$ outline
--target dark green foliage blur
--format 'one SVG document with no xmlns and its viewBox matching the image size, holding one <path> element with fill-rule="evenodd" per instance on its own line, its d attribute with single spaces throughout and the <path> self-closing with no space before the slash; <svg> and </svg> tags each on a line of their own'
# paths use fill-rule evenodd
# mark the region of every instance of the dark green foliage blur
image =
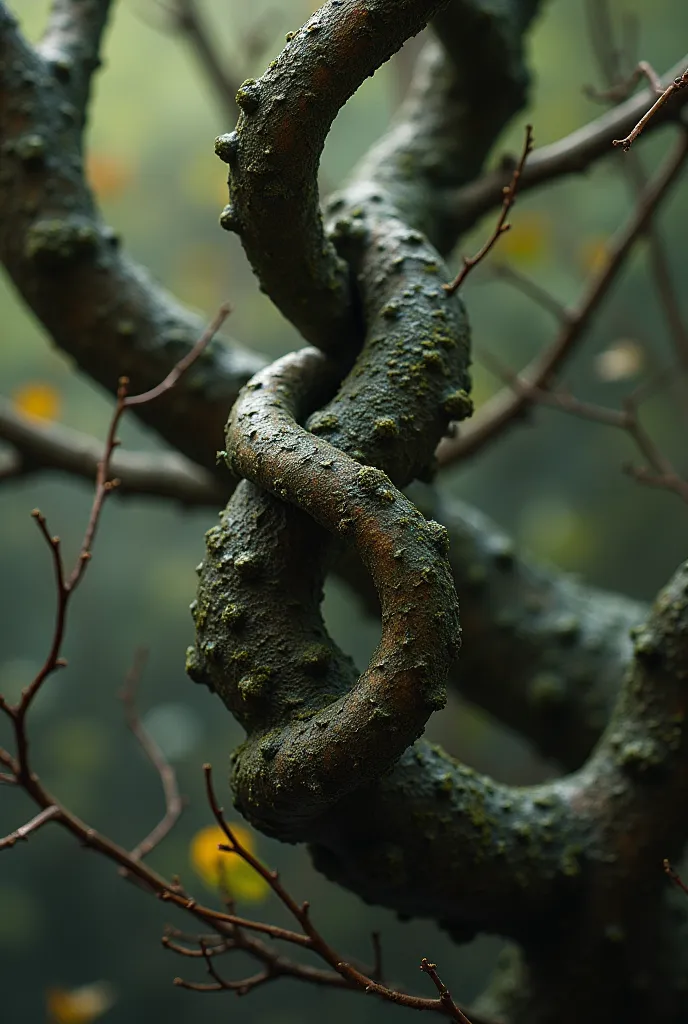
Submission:
<svg viewBox="0 0 688 1024">
<path fill-rule="evenodd" d="M 210 693 L 195 687 L 184 675 L 184 652 L 193 635 L 189 607 L 212 511 L 184 511 L 155 501 L 112 500 L 106 510 L 94 560 L 73 606 L 66 651 L 70 667 L 50 681 L 36 706 L 32 728 L 35 762 L 50 788 L 85 820 L 124 844 L 135 845 L 163 811 L 159 781 L 127 732 L 117 694 L 137 646 L 151 651 L 140 700 L 145 721 L 173 761 L 189 803 L 180 826 L 150 860 L 210 899 L 189 865 L 189 838 L 210 821 L 202 790 L 201 763 L 212 761 L 227 807 L 226 774 L 229 750 L 241 740 L 239 728 Z M 229 329 L 246 344 L 274 356 L 295 347 L 299 340 L 254 284 L 237 239 L 222 232 L 216 220 L 225 200 L 225 169 L 213 154 L 214 136 L 231 129 L 182 39 L 168 31 L 164 0 L 121 0 L 116 6 L 91 114 L 89 167 L 107 216 L 134 255 L 183 300 L 211 316 L 225 298 L 235 306 Z M 201 996 L 171 987 L 175 974 L 205 980 L 199 966 L 162 950 L 159 939 L 171 910 L 119 879 L 114 868 L 51 827 L 0 856 L 0 1019 L 11 1024 L 45 1021 L 45 990 L 105 980 L 116 988 L 118 1000 L 105 1019 L 113 1024 L 269 1021 L 274 1024 L 321 1020 L 391 1021 L 405 1013 L 365 999 L 280 982 L 239 1001 L 229 994 Z M 491 515 L 532 552 L 605 587 L 649 600 L 686 555 L 688 510 L 677 497 L 640 486 L 621 472 L 622 463 L 638 459 L 627 436 L 544 408 L 475 463 L 447 475 L 442 484 Z M 50 640 L 54 602 L 49 556 L 28 513 L 39 506 L 69 553 L 77 552 L 92 493 L 83 483 L 44 476 L 0 488 L 0 578 L 3 582 L 0 625 L 0 692 L 13 699 L 39 668 Z M 401 923 L 327 883 L 312 870 L 306 852 L 258 838 L 258 847 L 297 897 L 310 899 L 315 920 L 341 952 L 367 960 L 370 930 L 382 930 L 389 978 L 431 995 L 418 967 L 422 955 L 436 960 L 456 999 L 469 1000 L 480 990 L 500 943 L 488 938 L 458 951 L 435 927 L 423 922 Z M 618 154 L 586 175 L 521 199 L 501 255 L 566 302 L 574 302 L 605 238 L 620 224 L 631 205 Z M 671 341 L 639 248 L 565 377 L 578 396 L 615 407 L 644 374 L 671 361 Z M 537 145 L 553 141 L 595 116 L 599 108 L 582 94 L 584 84 L 599 83 L 587 43 L 582 0 L 560 0 L 549 5 L 531 40 L 536 79 L 532 120 Z M 4 279 L 0 283 L 0 378 L 2 393 L 11 396 L 39 382 L 58 393 L 60 421 L 102 437 L 106 430 L 111 403 L 57 353 Z M 476 345 L 516 369 L 555 337 L 550 316 L 481 268 L 465 287 Z M 204 6 L 239 76 L 255 75 L 317 3 L 306 0 L 207 0 Z M 406 87 L 411 55 L 404 53 L 362 88 L 336 121 L 322 164 L 323 187 L 336 185 L 369 143 L 379 137 Z M 525 745 L 454 700 L 428 731 L 466 762 L 510 781 L 527 783 L 552 772 Z M 688 50 L 688 8 L 683 0 L 618 0 L 615 12 L 634 11 L 640 19 L 639 55 L 663 72 Z M 340 585 L 332 584 L 326 609 L 334 633 L 363 666 L 378 632 Z M 645 425 L 685 472 L 685 391 L 664 392 L 645 406 Z M 685 280 L 688 185 L 682 182 L 660 217 L 688 320 Z M 25 797 L 4 787 L 0 792 L 0 836 L 34 814 Z M 47 5 L 45 0 L 9 0 L 32 40 L 39 37 Z M 637 147 L 648 169 L 655 168 L 671 143 L 665 130 Z M 643 365 L 622 380 L 608 380 L 615 353 L 629 353 Z M 156 449 L 160 442 L 130 421 L 121 430 L 126 445 Z M 246 34 L 257 21 L 265 38 L 264 55 L 246 64 Z M 498 384 L 481 365 L 476 366 L 476 398 L 483 401 Z M 282 922 L 282 910 L 270 902 L 241 911 Z M 484 222 L 462 246 L 472 252 L 492 224 Z M 523 119 L 503 142 L 506 149 L 520 149 Z M 250 964 L 226 962 L 227 974 L 251 973 Z M 9 743 L 9 732 L 1 722 L 0 743 Z"/>
</svg>

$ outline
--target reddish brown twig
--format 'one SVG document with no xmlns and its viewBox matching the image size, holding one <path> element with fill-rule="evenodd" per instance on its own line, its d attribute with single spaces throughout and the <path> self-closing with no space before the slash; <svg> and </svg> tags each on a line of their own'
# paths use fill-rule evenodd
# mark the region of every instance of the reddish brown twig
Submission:
<svg viewBox="0 0 688 1024">
<path fill-rule="evenodd" d="M 434 984 L 439 994 L 440 1001 L 445 1008 L 448 1016 L 462 1024 L 472 1024 L 462 1011 L 452 1000 L 449 990 L 439 977 L 436 969 L 437 965 L 429 962 L 426 958 L 423 958 L 420 965 L 420 969 L 430 977 Z"/>
<path fill-rule="evenodd" d="M 59 654 L 64 636 L 68 601 L 82 577 L 90 555 L 105 498 L 115 483 L 109 479 L 110 458 L 117 443 L 116 434 L 120 419 L 127 407 L 150 401 L 172 388 L 206 345 L 229 311 L 223 309 L 188 356 L 180 362 L 161 384 L 142 395 L 129 397 L 126 393 L 127 381 L 121 381 L 103 456 L 99 464 L 94 501 L 76 566 L 68 577 L 65 572 L 58 538 L 51 537 L 42 514 L 36 513 L 37 522 L 51 550 L 58 594 L 58 613 L 50 653 L 42 669 L 15 707 L 0 697 L 0 708 L 13 722 L 17 743 L 16 758 L 0 747 L 0 763 L 8 770 L 0 780 L 20 785 L 39 808 L 39 814 L 0 842 L 0 849 L 10 848 L 52 820 L 72 834 L 81 844 L 116 864 L 127 879 L 192 916 L 216 934 L 191 937 L 196 950 L 174 940 L 183 936 L 174 932 L 165 936 L 164 945 L 179 955 L 202 959 L 211 980 L 205 984 L 175 978 L 175 984 L 201 992 L 231 991 L 241 995 L 278 977 L 289 976 L 309 983 L 371 994 L 386 1001 L 419 1010 L 430 1011 L 468 1023 L 464 1013 L 454 1004 L 445 988 L 436 999 L 413 996 L 381 983 L 380 939 L 374 936 L 375 966 L 369 973 L 344 960 L 327 942 L 311 921 L 308 903 L 297 903 L 274 873 L 245 848 L 225 820 L 214 791 L 210 766 L 205 766 L 206 786 L 210 808 L 228 843 L 219 847 L 242 858 L 266 883 L 299 924 L 299 932 L 200 904 L 176 878 L 166 879 L 143 862 L 143 858 L 167 833 L 179 814 L 180 802 L 175 776 L 156 744 L 143 728 L 134 707 L 134 692 L 143 662 L 140 654 L 129 674 L 122 697 L 130 727 L 161 776 L 166 800 L 166 815 L 146 839 L 130 852 L 82 821 L 49 792 L 28 763 L 27 715 L 33 699 L 50 673 L 62 664 Z M 218 957 L 235 951 L 247 953 L 262 966 L 258 973 L 236 980 L 226 980 L 214 964 Z M 326 970 L 290 960 L 266 944 L 260 935 L 315 953 L 326 965 Z"/>
<path fill-rule="evenodd" d="M 160 776 L 165 800 L 165 814 L 152 831 L 129 853 L 133 860 L 139 860 L 149 854 L 167 835 L 175 825 L 183 810 L 183 802 L 179 791 L 176 773 L 142 723 L 136 709 L 136 692 L 147 657 L 147 652 L 142 649 L 136 653 L 133 665 L 127 674 L 121 694 L 127 724 L 146 755 Z"/>
<path fill-rule="evenodd" d="M 0 710 L 6 714 L 12 723 L 16 745 L 16 778 L 18 783 L 28 790 L 32 779 L 26 718 L 35 698 L 46 681 L 56 670 L 65 666 L 67 662 L 60 656 L 65 634 L 69 602 L 82 579 L 88 562 L 106 498 L 117 485 L 117 480 L 110 480 L 110 464 L 113 452 L 118 443 L 116 434 L 124 411 L 129 407 L 151 401 L 174 386 L 181 376 L 200 355 L 229 314 L 229 308 L 225 304 L 188 354 L 177 364 L 159 386 L 141 395 L 127 396 L 128 381 L 124 378 L 120 379 L 115 408 L 108 431 L 103 454 L 98 464 L 95 492 L 86 529 L 74 567 L 67 574 L 62 554 L 59 537 L 52 535 L 48 529 L 46 519 L 39 510 L 34 510 L 32 514 L 48 546 L 52 560 L 57 596 L 56 616 L 50 648 L 42 667 L 14 706 L 0 697 Z"/>
<path fill-rule="evenodd" d="M 687 895 L 688 895 L 688 886 L 683 881 L 679 874 L 675 870 L 668 859 L 663 860 L 663 868 L 666 874 L 677 887 Z"/>
<path fill-rule="evenodd" d="M 522 381 L 539 390 L 550 390 L 555 384 L 557 374 L 573 352 L 637 241 L 643 234 L 659 206 L 680 174 L 688 157 L 688 133 L 683 131 L 675 149 L 643 192 L 628 222 L 613 239 L 605 264 L 590 280 L 579 304 L 566 313 L 558 335 L 552 345 L 519 374 Z M 524 415 L 534 402 L 527 390 L 517 392 L 508 387 L 489 400 L 455 438 L 442 440 L 436 453 L 439 466 L 446 467 L 474 455 L 505 432 L 508 427 Z"/>
<path fill-rule="evenodd" d="M 506 219 L 515 203 L 519 184 L 527 159 L 533 148 L 533 131 L 531 125 L 526 125 L 525 140 L 520 159 L 513 172 L 511 181 L 503 190 L 503 202 L 500 214 L 492 234 L 477 253 L 472 257 L 462 257 L 462 268 L 458 274 L 452 282 L 444 285 L 445 291 L 451 295 L 458 291 L 471 271 L 484 260 L 499 239 L 511 226 Z"/>
<path fill-rule="evenodd" d="M 686 69 L 681 76 L 677 77 L 659 96 L 655 102 L 646 112 L 631 131 L 625 138 L 613 140 L 612 145 L 616 147 L 622 147 L 624 151 L 628 151 L 634 142 L 642 132 L 648 123 L 674 94 L 688 85 L 688 69 Z M 658 77 L 652 71 L 653 88 L 661 88 Z M 649 68 L 649 64 L 644 66 Z"/>
</svg>

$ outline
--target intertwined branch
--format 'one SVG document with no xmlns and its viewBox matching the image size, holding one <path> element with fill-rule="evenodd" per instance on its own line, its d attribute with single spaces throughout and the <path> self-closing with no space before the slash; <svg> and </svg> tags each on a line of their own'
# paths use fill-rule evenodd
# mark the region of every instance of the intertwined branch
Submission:
<svg viewBox="0 0 688 1024">
<path fill-rule="evenodd" d="M 688 796 L 686 709 L 687 567 L 679 569 L 650 612 L 531 570 L 466 511 L 448 512 L 449 532 L 414 506 L 399 489 L 445 465 L 483 448 L 543 396 L 565 405 L 556 378 L 685 164 L 688 148 L 683 128 L 676 149 L 648 186 L 577 307 L 565 313 L 554 345 L 453 439 L 450 424 L 469 416 L 469 329 L 442 258 L 482 212 L 503 205 L 485 253 L 500 235 L 515 192 L 591 165 L 624 132 L 647 131 L 679 115 L 688 90 L 664 81 L 664 102 L 651 108 L 643 92 L 561 143 L 533 152 L 489 175 L 481 170 L 500 132 L 527 101 L 524 36 L 540 5 L 534 0 L 329 0 L 289 41 L 261 78 L 238 89 L 238 130 L 218 137 L 215 149 L 229 167 L 230 199 L 220 223 L 238 233 L 263 288 L 313 347 L 260 370 L 261 360 L 217 345 L 206 350 L 185 382 L 138 410 L 177 450 L 206 468 L 203 487 L 228 492 L 243 477 L 209 538 L 194 613 L 197 636 L 188 671 L 218 693 L 247 730 L 247 741 L 233 757 L 232 781 L 239 809 L 268 834 L 309 843 L 318 868 L 359 895 L 407 914 L 433 915 L 460 941 L 480 931 L 496 931 L 521 943 L 525 973 L 496 991 L 498 1009 L 514 1021 L 578 1020 L 583 990 L 590 1021 L 647 1019 L 661 991 L 667 1022 L 685 1017 L 680 934 L 663 904 L 661 861 L 679 854 L 686 832 L 675 813 Z M 0 182 L 3 259 L 12 278 L 58 342 L 95 378 L 106 384 L 123 361 L 150 385 L 190 350 L 193 319 L 134 270 L 100 220 L 79 168 L 90 80 L 109 6 L 107 0 L 56 0 L 47 38 L 37 51 L 28 46 L 0 2 L 1 93 L 24 104 L 22 119 L 0 114 L 8 170 Z M 38 816 L 8 839 L 13 843 L 53 820 L 126 869 L 132 878 L 213 930 L 186 949 L 171 935 L 169 947 L 203 961 L 212 979 L 201 989 L 245 991 L 283 973 L 373 993 L 398 1003 L 410 999 L 339 959 L 275 877 L 255 863 L 302 930 L 290 931 L 200 906 L 179 886 L 156 876 L 140 860 L 179 810 L 168 778 L 166 817 L 133 856 L 87 828 L 53 800 L 29 769 L 22 702 L 4 709 L 15 723 L 17 754 L 2 751 L 3 782 L 21 784 L 38 805 Z M 482 777 L 416 737 L 439 706 L 460 639 L 454 579 L 464 584 L 473 639 L 473 687 L 547 751 L 562 737 L 562 761 L 580 769 L 563 779 L 523 790 Z M 411 93 L 390 130 L 320 213 L 316 167 L 333 118 L 361 82 L 431 18 L 437 38 L 425 47 Z M 361 676 L 325 631 L 319 607 L 326 571 L 355 552 L 375 585 L 382 610 L 382 640 Z M 302 969 L 264 948 L 253 932 L 314 950 L 329 969 Z M 44 679 L 57 666 L 71 579 L 63 573 L 58 546 L 38 520 L 53 551 L 59 590 L 58 624 Z M 64 447 L 14 432 L 15 464 L 64 459 Z M 235 948 L 251 952 L 263 967 L 253 978 L 225 981 L 216 957 Z M 464 1020 L 429 961 L 422 963 L 439 996 L 416 1006 Z M 221 424 L 240 387 L 258 369 L 229 414 L 224 454 L 231 478 L 213 465 Z M 234 854 L 247 857 L 224 820 L 209 781 L 209 802 Z M 51 214 L 30 204 L 36 186 L 51 191 Z M 654 972 L 641 997 L 632 986 L 649 963 Z M 624 425 L 654 458 L 629 410 Z M 54 116 L 56 101 L 76 111 L 67 123 Z M 465 545 L 449 554 L 450 536 Z M 636 623 L 632 648 L 625 631 Z"/>
</svg>

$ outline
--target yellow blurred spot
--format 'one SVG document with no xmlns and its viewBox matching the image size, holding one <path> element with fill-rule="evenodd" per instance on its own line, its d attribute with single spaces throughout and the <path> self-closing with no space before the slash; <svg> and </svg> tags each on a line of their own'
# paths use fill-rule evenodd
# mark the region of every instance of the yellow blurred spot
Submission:
<svg viewBox="0 0 688 1024">
<path fill-rule="evenodd" d="M 101 981 L 93 984 L 70 990 L 54 988 L 48 990 L 46 998 L 48 1017 L 50 1024 L 87 1024 L 98 1019 L 106 1013 L 114 1003 L 114 997 L 111 987 Z"/>
<path fill-rule="evenodd" d="M 29 382 L 13 393 L 12 398 L 12 403 L 15 410 L 28 419 L 50 422 L 58 418 L 60 413 L 61 403 L 60 393 L 51 385 L 43 382 Z"/>
<path fill-rule="evenodd" d="M 235 853 L 224 852 L 218 849 L 219 844 L 227 845 L 227 838 L 219 826 L 209 826 L 196 833 L 190 845 L 190 860 L 195 871 L 207 886 L 214 889 L 227 889 L 232 897 L 249 902 L 259 902 L 266 898 L 269 892 L 269 884 Z M 254 853 L 254 845 L 252 833 L 243 826 L 232 824 L 231 828 L 237 839 L 249 852 Z"/>
<path fill-rule="evenodd" d="M 597 273 L 604 267 L 608 259 L 608 250 L 606 238 L 593 237 L 585 240 L 580 246 L 578 254 L 580 264 L 583 270 L 587 273 Z"/>
<path fill-rule="evenodd" d="M 628 339 L 621 339 L 604 351 L 598 354 L 595 359 L 595 368 L 598 378 L 606 382 L 614 382 L 627 379 L 636 376 L 644 366 L 644 351 L 638 342 Z"/>
<path fill-rule="evenodd" d="M 110 154 L 102 153 L 90 153 L 87 159 L 87 176 L 91 186 L 99 198 L 104 199 L 112 198 L 121 195 L 132 179 L 133 175 L 132 169 L 120 159 Z"/>
<path fill-rule="evenodd" d="M 510 230 L 506 232 L 498 242 L 499 254 L 507 256 L 513 261 L 517 263 L 529 264 L 537 262 L 545 254 L 549 241 L 549 224 L 547 218 L 540 214 L 533 212 L 518 212 L 514 216 Z"/>
</svg>

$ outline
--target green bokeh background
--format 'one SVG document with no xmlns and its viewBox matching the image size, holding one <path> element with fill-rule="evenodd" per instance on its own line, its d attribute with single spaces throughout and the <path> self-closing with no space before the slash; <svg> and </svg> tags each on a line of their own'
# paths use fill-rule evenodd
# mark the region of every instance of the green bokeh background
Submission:
<svg viewBox="0 0 688 1024">
<path fill-rule="evenodd" d="M 93 563 L 73 606 L 66 650 L 70 668 L 51 680 L 36 706 L 33 725 L 35 760 L 51 789 L 81 816 L 125 845 L 139 841 L 161 813 L 160 784 L 127 731 L 116 695 L 137 646 L 151 649 L 141 698 L 146 721 L 174 762 L 189 805 L 178 828 L 150 861 L 196 886 L 188 860 L 189 837 L 210 821 L 202 790 L 201 763 L 210 759 L 223 788 L 229 750 L 240 740 L 240 730 L 209 693 L 193 686 L 184 675 L 184 650 L 193 635 L 189 610 L 211 511 L 185 511 L 156 501 L 112 500 L 106 509 Z M 225 169 L 213 154 L 213 137 L 231 129 L 184 43 L 167 28 L 165 8 L 153 0 L 120 0 L 115 9 L 93 103 L 88 143 L 101 177 L 104 211 L 132 253 L 183 300 L 210 317 L 225 298 L 233 303 L 231 330 L 242 342 L 274 357 L 296 346 L 299 339 L 254 283 L 237 239 L 220 231 L 216 219 L 225 200 Z M 230 995 L 199 996 L 171 987 L 177 972 L 203 980 L 201 971 L 163 951 L 158 939 L 171 911 L 120 880 L 114 869 L 50 826 L 1 857 L 0 879 L 0 1018 L 9 1022 L 42 1022 L 46 988 L 106 980 L 116 988 L 119 1000 L 105 1019 L 115 1024 L 270 1021 L 279 1024 L 318 1020 L 384 1022 L 404 1013 L 369 1000 L 280 982 L 239 1001 Z M 636 457 L 627 436 L 541 408 L 529 426 L 515 430 L 477 462 L 447 475 L 442 485 L 488 512 L 528 550 L 598 584 L 649 599 L 686 555 L 688 511 L 675 496 L 640 487 L 621 472 L 621 463 Z M 0 691 L 13 698 L 38 669 L 50 640 L 54 600 L 48 556 L 28 512 L 38 505 L 71 554 L 77 551 L 91 499 L 87 485 L 44 475 L 0 488 L 0 576 L 3 580 L 0 625 Z M 436 959 L 457 997 L 468 1000 L 479 991 L 501 942 L 487 937 L 459 951 L 429 922 L 403 923 L 323 881 L 311 868 L 306 852 L 258 838 L 259 849 L 297 897 L 310 899 L 315 919 L 339 950 L 367 959 L 371 929 L 382 930 L 389 976 L 420 992 L 428 989 L 417 967 L 422 955 Z M 583 286 L 587 253 L 618 227 L 632 204 L 615 153 L 587 175 L 521 198 L 514 216 L 535 238 L 528 252 L 514 244 L 509 258 L 565 302 L 574 302 Z M 556 140 L 598 113 L 581 88 L 597 79 L 588 47 L 582 0 L 551 0 L 533 33 L 531 49 L 536 76 L 531 119 L 538 144 Z M 601 381 L 595 356 L 624 339 L 643 346 L 646 371 L 671 361 L 671 343 L 640 246 L 565 376 L 577 395 L 615 407 L 640 377 L 613 383 Z M 33 382 L 47 383 L 61 395 L 61 422 L 103 437 L 112 405 L 57 352 L 4 278 L 0 283 L 0 385 L 6 396 Z M 481 269 L 464 288 L 477 345 L 517 368 L 551 340 L 555 327 L 546 313 Z M 258 73 L 315 5 L 302 0 L 207 0 L 204 6 L 229 60 L 242 76 Z M 523 742 L 452 698 L 448 710 L 434 717 L 428 732 L 466 762 L 515 783 L 528 783 L 551 772 Z M 387 123 L 405 89 L 411 54 L 403 53 L 363 86 L 337 119 L 324 153 L 322 182 L 334 187 Z M 641 55 L 663 71 L 688 50 L 688 10 L 684 0 L 626 0 L 622 8 L 639 16 Z M 341 586 L 332 583 L 326 602 L 331 629 L 362 666 L 379 633 Z M 659 396 L 645 406 L 645 424 L 680 469 L 687 470 L 680 389 Z M 686 318 L 685 241 L 688 231 L 688 189 L 682 181 L 660 217 Z M 0 789 L 0 835 L 10 831 L 33 813 L 22 794 Z M 10 0 L 29 37 L 39 38 L 46 11 L 45 0 Z M 661 130 L 637 148 L 650 170 L 670 147 L 670 132 Z M 246 33 L 258 18 L 264 30 L 264 55 L 252 64 L 244 57 Z M 129 446 L 160 448 L 155 437 L 128 421 L 121 434 Z M 478 364 L 475 395 L 482 401 L 498 383 Z M 519 149 L 525 115 L 498 149 Z M 280 922 L 284 913 L 271 903 L 251 911 Z M 490 227 L 483 223 L 461 246 L 470 252 Z M 4 723 L 0 723 L 0 742 L 10 742 Z"/>
</svg>

